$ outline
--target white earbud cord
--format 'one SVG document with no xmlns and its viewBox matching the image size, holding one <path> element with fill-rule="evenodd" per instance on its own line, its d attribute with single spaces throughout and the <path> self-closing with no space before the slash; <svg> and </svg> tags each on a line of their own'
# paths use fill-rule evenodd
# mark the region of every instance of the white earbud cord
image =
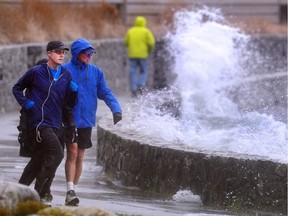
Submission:
<svg viewBox="0 0 288 216">
<path fill-rule="evenodd" d="M 42 123 L 44 120 L 44 106 L 48 99 L 50 95 L 51 89 L 52 86 L 54 81 L 53 82 L 53 78 L 51 82 L 51 80 L 51 76 L 50 71 L 48 67 L 48 66 L 47 64 L 47 69 L 49 76 L 49 81 L 50 79 L 51 83 L 49 87 L 47 96 L 42 105 L 41 110 L 42 118 L 38 125 L 37 124 L 36 131 L 36 138 L 37 142 L 42 142 L 42 139 L 40 135 L 39 127 Z"/>
</svg>

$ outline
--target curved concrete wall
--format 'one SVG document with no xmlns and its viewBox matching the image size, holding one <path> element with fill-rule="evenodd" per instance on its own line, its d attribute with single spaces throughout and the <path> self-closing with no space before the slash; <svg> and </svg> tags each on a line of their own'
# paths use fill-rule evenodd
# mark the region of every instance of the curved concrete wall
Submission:
<svg viewBox="0 0 288 216">
<path fill-rule="evenodd" d="M 262 159 L 245 159 L 210 155 L 183 150 L 153 146 L 151 143 L 142 143 L 116 131 L 111 129 L 111 123 L 100 120 L 97 129 L 97 163 L 103 166 L 106 173 L 113 177 L 120 180 L 126 186 L 136 186 L 142 189 L 169 195 L 175 194 L 179 189 L 189 189 L 195 194 L 200 196 L 204 205 L 237 210 L 244 212 L 254 210 L 284 214 L 287 213 L 287 164 L 276 163 L 271 161 L 266 161 Z"/>
</svg>

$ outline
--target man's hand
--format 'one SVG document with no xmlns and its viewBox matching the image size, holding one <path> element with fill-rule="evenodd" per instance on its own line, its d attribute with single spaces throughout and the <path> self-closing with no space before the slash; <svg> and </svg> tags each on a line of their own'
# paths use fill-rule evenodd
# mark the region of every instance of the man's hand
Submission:
<svg viewBox="0 0 288 216">
<path fill-rule="evenodd" d="M 113 119 L 114 125 L 117 124 L 121 119 L 122 121 L 122 113 L 118 112 L 113 114 Z"/>
<path fill-rule="evenodd" d="M 24 104 L 24 108 L 27 110 L 28 110 L 34 107 L 35 106 L 35 102 L 30 100 L 29 100 Z"/>
<path fill-rule="evenodd" d="M 78 86 L 75 82 L 71 81 L 70 82 L 70 89 L 74 92 L 78 92 Z"/>
<path fill-rule="evenodd" d="M 78 136 L 77 130 L 75 126 L 70 126 L 66 128 L 66 142 L 69 143 L 73 143 L 77 140 Z"/>
</svg>

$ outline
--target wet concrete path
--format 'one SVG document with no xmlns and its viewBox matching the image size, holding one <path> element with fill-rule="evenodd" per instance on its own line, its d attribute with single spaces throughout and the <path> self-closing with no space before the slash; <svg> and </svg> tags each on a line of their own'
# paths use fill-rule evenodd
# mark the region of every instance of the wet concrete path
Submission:
<svg viewBox="0 0 288 216">
<path fill-rule="evenodd" d="M 144 216 L 174 216 L 183 215 L 187 216 L 198 215 L 228 215 L 227 212 L 204 208 L 199 201 L 191 202 L 179 201 L 175 201 L 170 198 L 165 198 L 158 194 L 154 194 L 139 190 L 138 188 L 122 186 L 120 182 L 111 180 L 103 173 L 102 168 L 96 164 L 96 127 L 93 130 L 93 147 L 86 152 L 83 169 L 83 173 L 81 177 L 77 192 L 80 199 L 80 206 L 93 206 L 105 209 L 118 214 Z M 19 115 L 18 112 L 0 114 L 0 126 L 1 130 L 0 143 L 0 180 L 4 180 L 14 182 L 18 182 L 21 174 L 29 158 L 19 157 L 19 145 L 17 141 L 18 132 L 17 127 Z M 52 193 L 54 197 L 52 204 L 56 206 L 63 205 L 65 197 L 66 190 L 64 166 L 64 159 L 58 169 L 52 187 Z M 106 115 L 112 115 L 104 104 L 100 103 L 99 109 L 97 115 L 98 120 Z M 121 100 L 126 102 L 125 98 Z"/>
</svg>

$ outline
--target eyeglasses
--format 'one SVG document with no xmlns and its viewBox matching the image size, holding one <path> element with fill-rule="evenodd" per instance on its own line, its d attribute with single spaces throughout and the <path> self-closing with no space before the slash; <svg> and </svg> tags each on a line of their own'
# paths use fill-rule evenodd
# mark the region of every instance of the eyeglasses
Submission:
<svg viewBox="0 0 288 216">
<path fill-rule="evenodd" d="M 50 52 L 53 52 L 59 55 L 66 55 L 67 53 L 67 51 L 63 50 L 53 50 Z"/>
</svg>

